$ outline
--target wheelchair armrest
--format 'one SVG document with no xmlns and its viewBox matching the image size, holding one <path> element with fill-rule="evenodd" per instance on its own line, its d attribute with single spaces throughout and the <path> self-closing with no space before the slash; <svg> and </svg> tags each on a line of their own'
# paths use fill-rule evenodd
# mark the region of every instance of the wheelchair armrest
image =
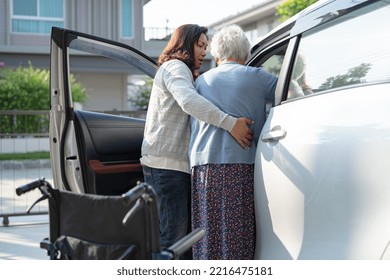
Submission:
<svg viewBox="0 0 390 280">
<path fill-rule="evenodd" d="M 173 255 L 173 259 L 177 259 L 193 246 L 193 245 L 204 237 L 205 233 L 206 232 L 202 229 L 196 229 L 189 234 L 184 237 L 168 248 L 167 251 L 171 252 Z"/>
<path fill-rule="evenodd" d="M 57 250 L 54 245 L 54 243 L 49 241 L 49 238 L 44 238 L 40 243 L 40 247 L 41 249 L 45 249 L 47 251 L 47 255 L 50 256 L 50 259 L 53 260 L 57 259 L 57 254 L 58 254 Z"/>
</svg>

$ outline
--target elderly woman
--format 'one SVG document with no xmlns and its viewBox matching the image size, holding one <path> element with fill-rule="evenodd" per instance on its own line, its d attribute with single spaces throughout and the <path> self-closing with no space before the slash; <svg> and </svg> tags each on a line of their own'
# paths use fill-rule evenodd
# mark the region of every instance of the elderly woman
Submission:
<svg viewBox="0 0 390 280">
<path fill-rule="evenodd" d="M 191 134 L 189 154 L 192 171 L 192 228 L 203 228 L 206 232 L 205 237 L 193 247 L 193 259 L 253 259 L 255 244 L 255 227 L 253 181 L 256 144 L 265 121 L 265 107 L 267 99 L 273 102 L 274 92 L 277 80 L 275 76 L 259 68 L 244 65 L 248 57 L 250 49 L 250 44 L 242 29 L 235 24 L 224 28 L 214 35 L 211 44 L 211 53 L 219 66 L 201 75 L 196 81 L 195 86 L 199 93 L 222 110 L 232 116 L 244 116 L 255 121 L 252 127 L 254 134 L 254 140 L 252 146 L 243 150 L 234 139 L 224 130 L 191 117 Z"/>
</svg>

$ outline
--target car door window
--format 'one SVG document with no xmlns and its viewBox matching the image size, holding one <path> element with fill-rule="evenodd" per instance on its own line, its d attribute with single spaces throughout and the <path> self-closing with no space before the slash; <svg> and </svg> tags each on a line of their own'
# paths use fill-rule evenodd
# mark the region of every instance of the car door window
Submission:
<svg viewBox="0 0 390 280">
<path fill-rule="evenodd" d="M 144 118 L 146 113 L 138 110 L 134 103 L 135 99 L 140 96 L 145 87 L 146 81 L 155 76 L 156 68 L 155 63 L 135 50 L 130 51 L 126 46 L 120 44 L 113 46 L 107 43 L 80 36 L 75 37 L 69 44 L 69 50 L 73 55 L 69 55 L 69 70 L 86 89 L 88 99 L 82 104 L 76 104 L 76 109 L 81 109 L 91 111 L 108 113 L 116 115 L 121 114 L 142 118 Z M 86 59 L 92 57 L 93 59 Z"/>
<path fill-rule="evenodd" d="M 278 44 L 267 49 L 261 53 L 257 55 L 257 56 L 253 63 L 248 65 L 256 67 L 263 67 L 267 71 L 273 74 L 278 77 L 280 76 L 282 67 L 286 53 L 289 40 L 286 40 Z M 266 116 L 268 116 L 270 110 L 274 102 L 269 101 L 266 104 L 265 112 L 266 110 Z"/>
<path fill-rule="evenodd" d="M 273 48 L 260 55 L 261 57 L 258 61 L 254 66 L 258 67 L 262 67 L 269 72 L 279 77 L 286 51 L 287 47 L 287 43 L 283 43 L 275 48 Z"/>
<path fill-rule="evenodd" d="M 356 86 L 364 84 L 381 82 L 390 79 L 388 68 L 390 64 L 390 34 L 388 30 L 390 23 L 390 11 L 388 7 L 381 7 L 377 4 L 373 9 L 373 5 L 341 18 L 302 35 L 291 75 L 287 99 L 289 100 L 338 88 Z M 359 17 L 356 13 L 362 14 Z"/>
</svg>

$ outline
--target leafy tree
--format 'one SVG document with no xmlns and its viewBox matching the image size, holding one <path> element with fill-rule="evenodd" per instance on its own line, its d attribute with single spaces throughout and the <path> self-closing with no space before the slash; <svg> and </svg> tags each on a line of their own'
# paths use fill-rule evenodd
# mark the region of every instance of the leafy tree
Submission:
<svg viewBox="0 0 390 280">
<path fill-rule="evenodd" d="M 363 63 L 358 66 L 352 68 L 348 70 L 349 71 L 345 74 L 341 74 L 333 77 L 328 77 L 324 83 L 320 85 L 319 89 L 324 90 L 355 84 L 361 83 L 364 82 L 364 77 L 366 76 L 372 65 L 369 63 Z"/>
<path fill-rule="evenodd" d="M 148 107 L 150 97 L 153 81 L 150 77 L 145 80 L 145 84 L 141 86 L 139 86 L 138 91 L 139 95 L 137 97 L 131 98 L 130 97 L 130 102 L 136 106 L 141 109 L 147 109 Z"/>
<path fill-rule="evenodd" d="M 0 69 L 0 110 L 49 110 L 50 106 L 50 70 L 35 68 L 30 63 L 29 67 L 18 67 L 14 69 L 4 67 Z M 33 133 L 42 132 L 37 130 L 37 126 L 44 127 L 47 121 L 44 116 L 40 115 L 34 116 L 26 116 L 15 118 L 15 116 L 5 115 L 0 116 L 1 133 Z M 86 99 L 86 90 L 81 84 L 77 83 L 75 78 L 72 74 L 70 78 L 73 97 L 74 101 L 83 103 Z"/>
<path fill-rule="evenodd" d="M 279 21 L 284 21 L 293 16 L 307 7 L 316 2 L 318 1 L 316 0 L 286 0 L 276 7 L 277 13 L 276 13 L 279 17 Z"/>
</svg>

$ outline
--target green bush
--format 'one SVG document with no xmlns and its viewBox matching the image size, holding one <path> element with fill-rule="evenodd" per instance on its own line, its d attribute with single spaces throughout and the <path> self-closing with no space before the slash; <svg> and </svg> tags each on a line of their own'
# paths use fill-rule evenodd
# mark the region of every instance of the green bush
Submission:
<svg viewBox="0 0 390 280">
<path fill-rule="evenodd" d="M 42 151 L 38 151 L 38 152 L 18 153 L 4 153 L 0 154 L 0 161 L 3 160 L 25 160 L 44 159 L 50 159 L 50 152 Z"/>
<path fill-rule="evenodd" d="M 20 67 L 13 69 L 4 67 L 0 69 L 0 110 L 50 110 L 50 71 L 45 69 L 34 68 L 30 63 L 30 67 Z M 1 133 L 38 133 L 43 131 L 36 131 L 38 127 L 47 126 L 47 117 L 42 115 L 17 117 L 10 115 L 0 115 Z M 82 103 L 86 100 L 86 90 L 81 84 L 77 83 L 75 78 L 72 74 L 70 78 L 72 92 L 74 101 Z"/>
</svg>

